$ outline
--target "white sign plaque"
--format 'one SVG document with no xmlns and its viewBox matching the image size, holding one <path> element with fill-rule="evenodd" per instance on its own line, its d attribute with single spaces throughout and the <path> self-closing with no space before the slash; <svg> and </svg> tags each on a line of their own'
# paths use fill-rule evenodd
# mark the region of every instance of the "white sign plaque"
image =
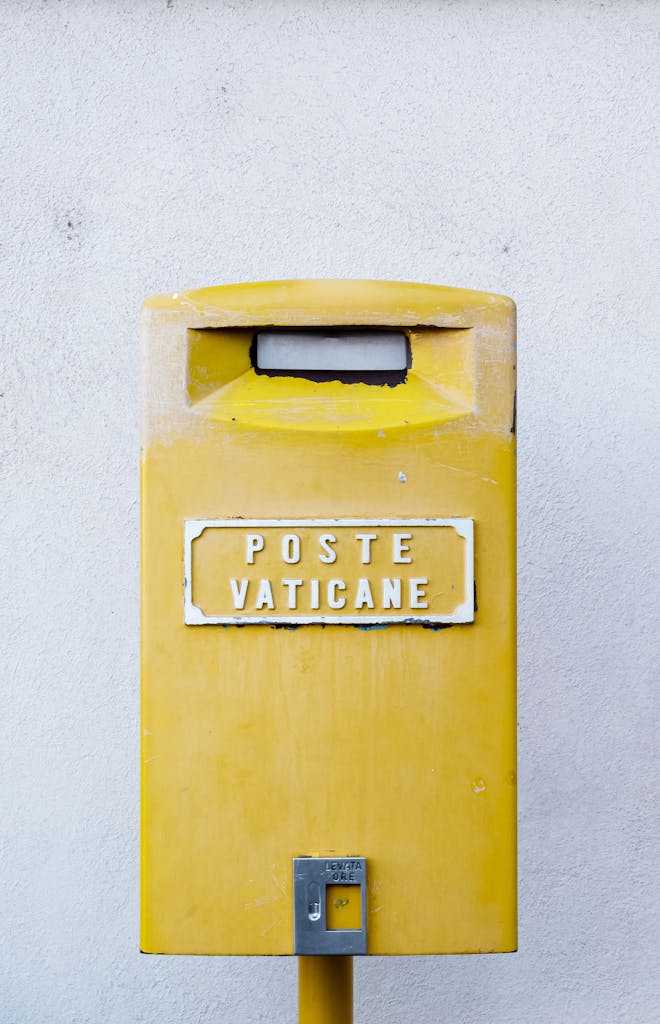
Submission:
<svg viewBox="0 0 660 1024">
<path fill-rule="evenodd" d="M 343 624 L 363 626 L 400 623 L 436 625 L 469 623 L 474 621 L 474 521 L 465 518 L 419 519 L 190 519 L 184 523 L 184 620 L 187 625 L 280 625 Z"/>
</svg>

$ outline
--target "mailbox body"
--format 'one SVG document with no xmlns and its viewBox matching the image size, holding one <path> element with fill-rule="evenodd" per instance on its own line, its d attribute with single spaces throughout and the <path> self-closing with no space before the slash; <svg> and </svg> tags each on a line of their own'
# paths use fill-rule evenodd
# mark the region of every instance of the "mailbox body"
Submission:
<svg viewBox="0 0 660 1024">
<path fill-rule="evenodd" d="M 368 859 L 367 929 L 369 954 L 414 954 L 511 951 L 516 945 L 515 788 L 515 568 L 514 305 L 502 296 L 424 285 L 352 281 L 299 281 L 212 288 L 149 299 L 144 309 L 142 500 L 142 949 L 148 953 L 289 954 L 293 952 L 292 860 L 309 855 Z M 405 381 L 395 386 L 259 374 L 252 365 L 256 330 L 327 328 L 404 329 L 412 358 Z M 383 608 L 382 579 L 404 579 L 400 599 Z M 309 596 L 312 578 L 320 580 L 319 608 Z M 361 579 L 369 580 L 370 596 L 357 597 Z M 329 595 L 348 602 L 339 609 L 328 606 Z M 362 535 L 373 534 L 366 562 Z M 346 586 L 328 590 L 331 577 Z"/>
</svg>

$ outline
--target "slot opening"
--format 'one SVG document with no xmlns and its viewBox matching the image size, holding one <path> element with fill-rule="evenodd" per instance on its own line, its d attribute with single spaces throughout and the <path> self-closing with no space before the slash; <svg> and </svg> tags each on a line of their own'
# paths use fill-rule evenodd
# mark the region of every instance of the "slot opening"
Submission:
<svg viewBox="0 0 660 1024">
<path fill-rule="evenodd" d="M 358 383 L 394 387 L 405 382 L 412 362 L 410 343 L 406 332 L 369 328 L 330 328 L 320 329 L 259 330 L 253 337 L 250 349 L 250 361 L 256 374 L 274 377 L 295 377 L 317 382 L 337 381 L 348 384 Z"/>
</svg>

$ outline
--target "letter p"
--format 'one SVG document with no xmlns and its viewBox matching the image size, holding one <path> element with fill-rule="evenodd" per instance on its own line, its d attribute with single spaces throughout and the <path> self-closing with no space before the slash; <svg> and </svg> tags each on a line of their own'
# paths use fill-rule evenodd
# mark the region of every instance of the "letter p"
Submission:
<svg viewBox="0 0 660 1024">
<path fill-rule="evenodd" d="M 263 535 L 257 534 L 248 534 L 246 537 L 246 563 L 250 565 L 255 563 L 255 553 L 263 550 L 265 544 Z"/>
</svg>

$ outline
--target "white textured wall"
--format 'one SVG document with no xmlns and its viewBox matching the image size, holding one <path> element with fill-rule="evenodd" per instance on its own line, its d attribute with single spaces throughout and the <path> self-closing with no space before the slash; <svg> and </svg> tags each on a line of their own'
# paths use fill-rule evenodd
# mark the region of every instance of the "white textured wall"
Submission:
<svg viewBox="0 0 660 1024">
<path fill-rule="evenodd" d="M 4 0 L 0 14 L 3 48 L 0 97 L 2 380 L 2 652 L 0 1021 L 7 1024 L 204 1024 L 294 1020 L 295 961 L 146 957 L 137 952 L 138 829 L 137 322 L 141 298 L 165 290 L 261 278 L 331 276 L 399 278 L 503 291 L 518 300 L 520 317 L 520 953 L 511 956 L 361 961 L 356 966 L 357 1022 L 428 1024 L 650 1024 L 658 1020 L 658 708 L 657 583 L 657 462 L 658 290 L 650 256 L 657 233 L 657 165 L 653 167 L 660 7 L 654 2 L 439 2 L 435 0 L 289 0 L 225 3 Z"/>
</svg>

